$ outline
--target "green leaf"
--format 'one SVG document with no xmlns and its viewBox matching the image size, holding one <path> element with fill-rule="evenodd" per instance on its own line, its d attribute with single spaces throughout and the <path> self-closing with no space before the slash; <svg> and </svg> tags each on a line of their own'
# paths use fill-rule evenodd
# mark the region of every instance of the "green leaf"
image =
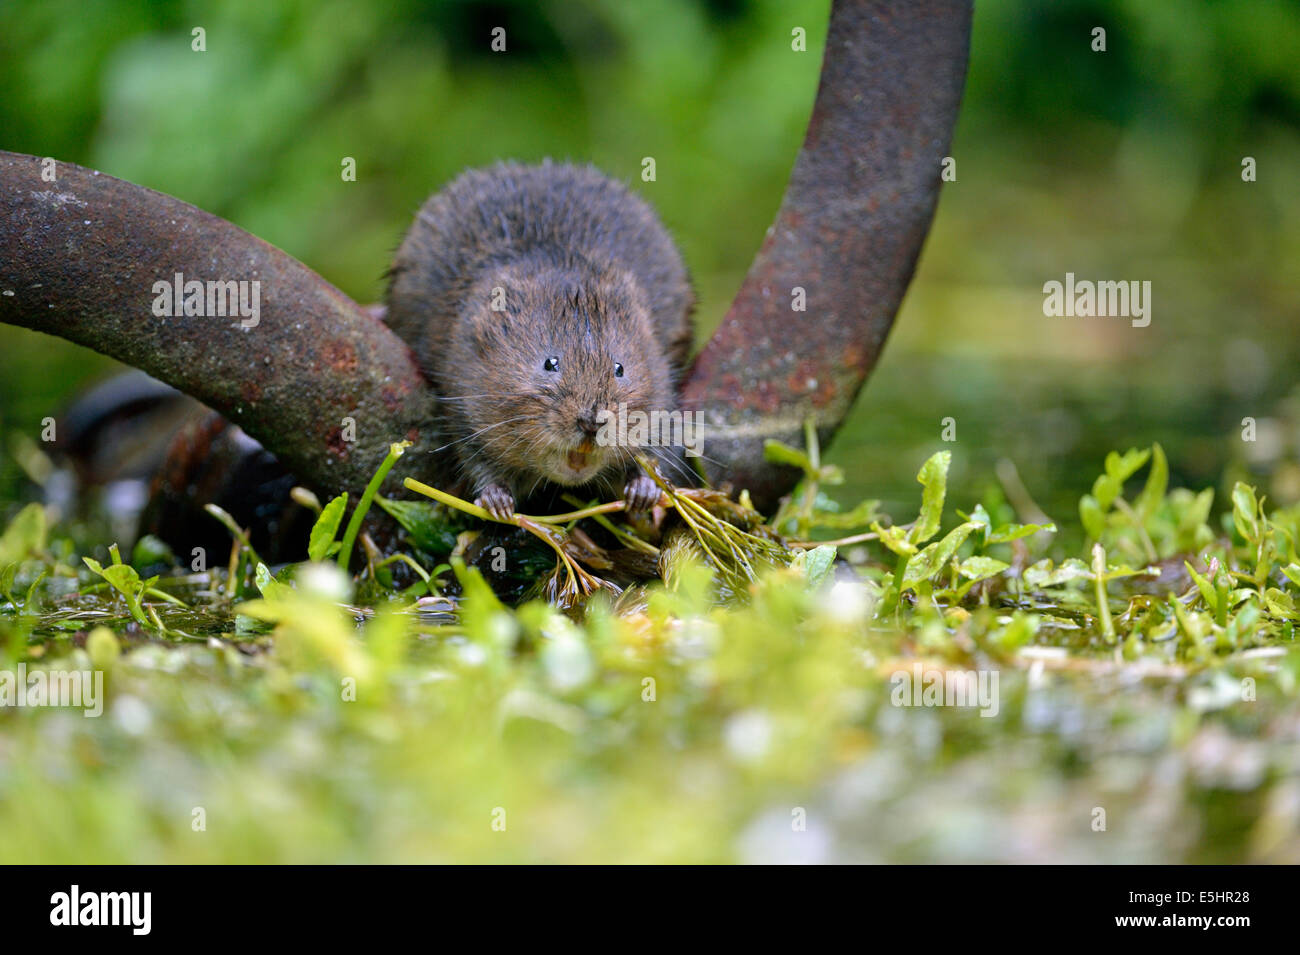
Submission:
<svg viewBox="0 0 1300 955">
<path fill-rule="evenodd" d="M 258 562 L 255 569 L 255 582 L 262 595 L 269 600 L 283 599 L 293 594 L 293 588 L 286 584 L 276 580 L 265 564 Z"/>
<path fill-rule="evenodd" d="M 1208 579 L 1197 572 L 1188 562 L 1184 561 L 1184 565 L 1193 579 L 1207 607 L 1213 612 L 1217 612 L 1218 604 L 1218 595 L 1214 586 Z"/>
<path fill-rule="evenodd" d="M 11 563 L 18 563 L 44 551 L 47 538 L 47 519 L 43 505 L 34 503 L 26 506 L 16 514 L 0 538 L 0 566 Z"/>
<path fill-rule="evenodd" d="M 1238 481 L 1232 490 L 1233 520 L 1237 532 L 1247 543 L 1255 544 L 1259 539 L 1258 506 L 1254 489 Z"/>
<path fill-rule="evenodd" d="M 838 513 L 820 509 L 814 512 L 812 523 L 816 527 L 844 530 L 869 526 L 870 522 L 877 516 L 879 505 L 879 500 L 865 500 L 848 512 Z M 819 506 L 823 496 L 819 494 Z"/>
<path fill-rule="evenodd" d="M 102 575 L 107 580 L 117 589 L 125 595 L 134 596 L 141 590 L 141 581 L 138 573 L 131 565 L 121 564 L 114 564 L 102 569 Z"/>
<path fill-rule="evenodd" d="M 1300 619 L 1300 614 L 1297 614 L 1294 600 L 1292 596 L 1276 588 L 1268 588 L 1264 594 L 1265 603 L 1269 612 L 1272 616 L 1293 620 Z"/>
<path fill-rule="evenodd" d="M 792 565 L 802 571 L 808 582 L 809 588 L 814 588 L 820 585 L 833 571 L 833 567 L 837 552 L 834 546 L 822 545 L 798 555 Z"/>
<path fill-rule="evenodd" d="M 458 557 L 451 560 L 453 571 L 462 588 L 460 611 L 467 633 L 475 635 L 478 641 L 494 643 L 506 649 L 513 644 L 517 634 L 515 619 L 497 597 L 477 567 L 468 566 Z M 706 574 L 708 569 L 697 564 Z"/>
<path fill-rule="evenodd" d="M 1122 491 L 1124 483 L 1145 464 L 1151 454 L 1150 450 L 1131 449 L 1122 455 L 1112 451 L 1107 456 L 1105 463 L 1105 474 L 1097 478 L 1093 488 L 1093 494 L 1103 512 L 1107 510 Z"/>
<path fill-rule="evenodd" d="M 1080 499 L 1079 508 L 1081 521 L 1089 537 L 1094 540 L 1099 539 L 1105 530 L 1105 516 L 1099 501 L 1091 495 L 1085 495 Z"/>
<path fill-rule="evenodd" d="M 437 555 L 448 555 L 455 549 L 458 533 L 468 525 L 458 517 L 459 512 L 429 500 L 397 500 L 379 496 L 376 501 L 380 507 L 406 529 L 415 547 L 424 552 Z"/>
<path fill-rule="evenodd" d="M 315 523 L 310 533 L 308 549 L 310 559 L 315 562 L 320 562 L 326 559 L 331 545 L 335 539 L 345 511 L 349 495 L 345 492 L 330 501 L 324 508 Z"/>
<path fill-rule="evenodd" d="M 772 439 L 767 439 L 764 444 L 764 459 L 769 462 L 798 468 L 808 474 L 813 474 L 815 469 L 811 460 L 807 453 L 802 450 Z"/>
<path fill-rule="evenodd" d="M 1011 651 L 1028 644 L 1034 639 L 1041 622 L 1041 617 L 1016 611 L 1007 625 L 1000 631 L 991 635 L 991 642 L 1003 650 Z"/>
<path fill-rule="evenodd" d="M 104 579 L 125 598 L 132 617 L 142 625 L 150 626 L 150 622 L 144 611 L 142 604 L 142 597 L 147 585 L 142 582 L 136 570 L 129 565 L 116 562 L 105 567 L 89 557 L 83 557 L 84 563 L 95 573 Z M 118 558 L 115 544 L 110 550 L 114 558 Z"/>
<path fill-rule="evenodd" d="M 1011 524 L 1005 525 L 988 534 L 986 543 L 990 544 L 1005 543 L 1031 536 L 1042 531 L 1055 533 L 1057 529 L 1054 523 L 1047 524 Z"/>
<path fill-rule="evenodd" d="M 1155 442 L 1151 449 L 1152 456 L 1151 465 L 1146 484 L 1135 503 L 1135 509 L 1144 527 L 1163 501 L 1168 487 L 1169 471 L 1166 457 L 1160 444 Z"/>
<path fill-rule="evenodd" d="M 175 564 L 175 558 L 171 549 L 164 541 L 153 535 L 144 535 L 137 540 L 132 550 L 131 564 L 138 569 L 147 568 L 156 564 Z"/>
<path fill-rule="evenodd" d="M 14 563 L 0 566 L 0 592 L 8 601 L 17 605 L 17 601 L 13 594 L 13 589 L 16 575 L 20 565 Z"/>
<path fill-rule="evenodd" d="M 901 583 L 905 589 L 930 578 L 943 569 L 969 535 L 980 527 L 976 522 L 966 522 L 953 529 L 941 540 L 926 547 L 909 560 Z"/>
<path fill-rule="evenodd" d="M 923 485 L 922 505 L 918 518 L 907 538 L 911 544 L 921 544 L 933 537 L 939 530 L 946 493 L 946 479 L 951 460 L 951 451 L 942 451 L 931 456 L 923 465 L 917 475 L 917 481 Z"/>
<path fill-rule="evenodd" d="M 984 556 L 973 556 L 961 562 L 959 569 L 960 575 L 972 581 L 978 581 L 998 575 L 1009 569 L 1010 565 L 1005 562 Z"/>
<path fill-rule="evenodd" d="M 917 552 L 917 548 L 909 541 L 907 532 L 903 528 L 896 526 L 885 527 L 878 522 L 873 521 L 870 528 L 877 534 L 881 544 L 894 553 L 902 557 L 910 557 Z"/>
<path fill-rule="evenodd" d="M 1196 550 L 1215 536 L 1207 524 L 1213 504 L 1215 492 L 1213 488 L 1208 488 L 1197 494 L 1193 495 L 1185 489 L 1177 489 L 1168 496 L 1178 510 L 1178 519 L 1174 549 L 1184 551 Z"/>
<path fill-rule="evenodd" d="M 1026 569 L 1023 575 L 1025 583 L 1032 587 L 1052 587 L 1076 580 L 1093 580 L 1093 572 L 1087 564 L 1076 558 L 1069 558 L 1058 567 L 1053 568 L 1051 560 L 1045 559 Z"/>
</svg>

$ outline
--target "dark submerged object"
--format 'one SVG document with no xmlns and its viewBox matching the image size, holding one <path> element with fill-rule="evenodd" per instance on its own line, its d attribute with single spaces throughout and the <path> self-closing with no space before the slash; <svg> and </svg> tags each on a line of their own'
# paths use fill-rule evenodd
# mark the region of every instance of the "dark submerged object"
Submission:
<svg viewBox="0 0 1300 955">
<path fill-rule="evenodd" d="M 171 546 L 182 566 L 193 566 L 196 548 L 202 549 L 204 566 L 224 563 L 232 546 L 229 532 L 203 508 L 211 502 L 227 512 L 249 532 L 250 542 L 263 557 L 274 562 L 306 559 L 306 541 L 315 516 L 291 500 L 290 493 L 297 480 L 278 459 L 231 422 L 176 390 L 136 370 L 118 374 L 83 393 L 60 417 L 55 457 L 75 479 L 75 494 L 57 483 L 52 490 L 62 507 L 75 507 L 104 492 L 102 505 L 118 525 L 119 519 L 135 522 L 136 536 L 153 535 Z"/>
</svg>

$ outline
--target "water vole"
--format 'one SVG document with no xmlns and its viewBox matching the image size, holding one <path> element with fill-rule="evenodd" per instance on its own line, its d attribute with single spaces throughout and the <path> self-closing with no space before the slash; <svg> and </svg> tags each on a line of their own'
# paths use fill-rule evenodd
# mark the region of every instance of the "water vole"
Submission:
<svg viewBox="0 0 1300 955">
<path fill-rule="evenodd" d="M 446 447 L 478 504 L 503 517 L 534 491 L 555 485 L 621 493 L 632 510 L 645 510 L 658 498 L 658 488 L 635 464 L 632 448 L 605 441 L 599 425 L 610 414 L 675 410 L 677 375 L 690 350 L 693 294 L 682 258 L 652 209 L 622 185 L 592 168 L 546 162 L 540 165 L 505 164 L 464 173 L 423 205 L 395 257 L 388 294 L 387 323 L 408 343 L 442 403 Z"/>
</svg>

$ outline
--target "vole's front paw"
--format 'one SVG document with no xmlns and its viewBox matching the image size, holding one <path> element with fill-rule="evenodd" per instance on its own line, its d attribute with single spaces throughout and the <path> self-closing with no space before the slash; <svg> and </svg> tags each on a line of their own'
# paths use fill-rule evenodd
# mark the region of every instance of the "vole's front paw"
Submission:
<svg viewBox="0 0 1300 955">
<path fill-rule="evenodd" d="M 658 485 L 647 474 L 638 474 L 629 478 L 624 489 L 624 502 L 628 511 L 636 514 L 646 513 L 657 504 L 661 493 Z"/>
<path fill-rule="evenodd" d="M 474 503 L 490 512 L 493 516 L 501 520 L 509 520 L 514 512 L 515 508 L 515 501 L 509 489 L 496 483 L 488 485 L 481 490 Z"/>
</svg>

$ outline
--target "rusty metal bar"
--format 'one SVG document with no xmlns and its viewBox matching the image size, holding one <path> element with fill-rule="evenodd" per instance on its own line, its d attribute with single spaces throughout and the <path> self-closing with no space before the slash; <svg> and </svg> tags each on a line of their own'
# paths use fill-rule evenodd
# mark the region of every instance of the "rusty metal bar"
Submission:
<svg viewBox="0 0 1300 955">
<path fill-rule="evenodd" d="M 41 159 L 0 151 L 0 320 L 62 337 L 132 365 L 202 401 L 244 428 L 305 482 L 328 491 L 363 488 L 394 440 L 425 438 L 426 449 L 435 436 L 433 400 L 406 346 L 376 318 L 293 258 L 227 222 L 179 200 L 75 165 L 57 163 L 54 182 L 43 180 Z M 260 283 L 244 286 L 247 315 L 160 315 L 158 282 L 175 284 L 177 275 L 204 283 L 204 309 L 209 281 Z M 210 304 L 235 312 L 222 287 Z"/>
<path fill-rule="evenodd" d="M 794 470 L 764 462 L 763 444 L 769 437 L 801 446 L 803 421 L 813 417 L 822 439 L 829 439 L 845 417 L 877 359 L 910 279 L 934 212 L 942 167 L 955 124 L 968 61 L 971 0 L 838 0 L 833 5 L 819 89 L 805 139 L 779 214 L 727 316 L 693 365 L 684 387 L 684 407 L 703 414 L 710 476 L 749 489 L 759 507 L 768 508 L 799 478 Z M 805 289 L 807 311 L 792 310 L 795 288 Z"/>
</svg>

